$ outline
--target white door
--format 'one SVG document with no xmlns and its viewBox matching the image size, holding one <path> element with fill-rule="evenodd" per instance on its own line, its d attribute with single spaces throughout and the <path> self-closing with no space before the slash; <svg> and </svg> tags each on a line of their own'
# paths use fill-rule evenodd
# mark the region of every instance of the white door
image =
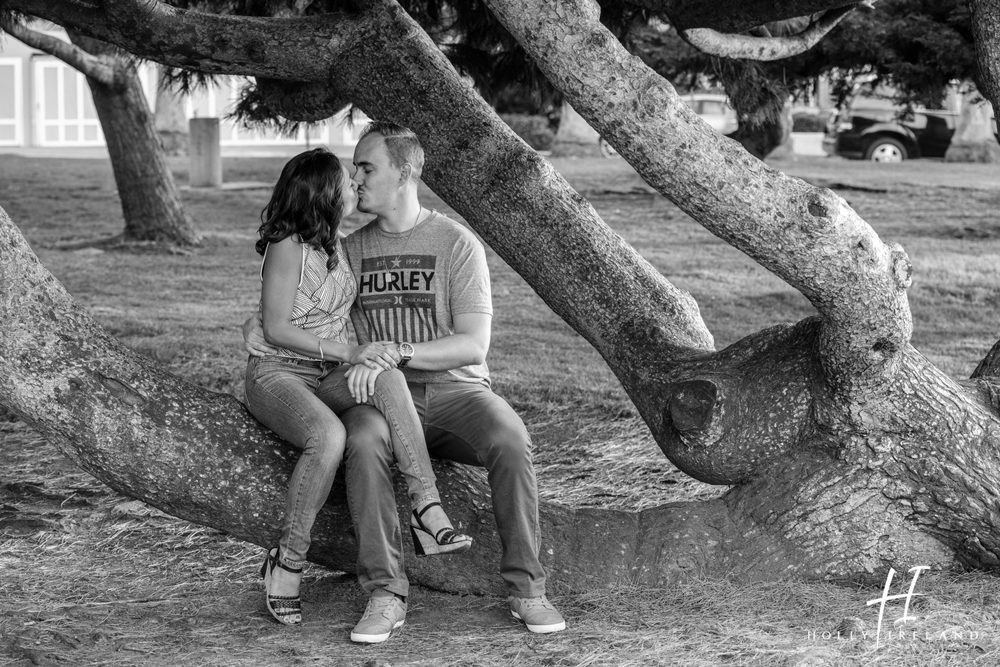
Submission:
<svg viewBox="0 0 1000 667">
<path fill-rule="evenodd" d="M 20 58 L 0 58 L 0 145 L 7 146 L 18 146 L 23 144 L 22 89 L 22 77 L 21 72 L 22 62 Z"/>
<path fill-rule="evenodd" d="M 104 139 L 89 88 L 83 75 L 55 58 L 39 57 L 34 60 L 34 75 L 35 143 L 39 146 L 99 146 L 104 144 Z"/>
</svg>

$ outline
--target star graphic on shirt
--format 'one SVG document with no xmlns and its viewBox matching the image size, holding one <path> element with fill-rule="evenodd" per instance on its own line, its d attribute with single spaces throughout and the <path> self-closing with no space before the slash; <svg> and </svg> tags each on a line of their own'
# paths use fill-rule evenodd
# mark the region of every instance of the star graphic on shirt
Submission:
<svg viewBox="0 0 1000 667">
<path fill-rule="evenodd" d="M 392 261 L 392 268 L 399 268 L 401 264 L 401 261 L 399 257 L 398 257 L 393 260 Z"/>
</svg>

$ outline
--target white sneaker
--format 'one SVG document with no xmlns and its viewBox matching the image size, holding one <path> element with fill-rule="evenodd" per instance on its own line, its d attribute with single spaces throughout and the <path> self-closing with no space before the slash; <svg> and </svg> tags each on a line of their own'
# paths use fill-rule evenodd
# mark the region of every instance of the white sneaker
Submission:
<svg viewBox="0 0 1000 667">
<path fill-rule="evenodd" d="M 513 617 L 524 622 L 528 630 L 535 633 L 551 633 L 564 630 L 566 626 L 565 621 L 561 615 L 544 596 L 529 598 L 521 598 L 513 596 L 508 597 L 510 612 Z"/>
<path fill-rule="evenodd" d="M 351 641 L 362 643 L 381 643 L 388 639 L 392 631 L 404 625 L 407 607 L 406 602 L 394 595 L 389 596 L 374 596 L 370 597 L 364 614 L 353 630 L 350 636 Z"/>
</svg>

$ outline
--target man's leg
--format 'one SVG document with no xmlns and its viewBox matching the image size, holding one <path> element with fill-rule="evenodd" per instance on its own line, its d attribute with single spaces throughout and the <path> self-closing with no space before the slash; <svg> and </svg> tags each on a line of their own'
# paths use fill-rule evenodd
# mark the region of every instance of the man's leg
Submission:
<svg viewBox="0 0 1000 667">
<path fill-rule="evenodd" d="M 341 418 L 347 430 L 345 460 L 348 503 L 358 543 L 358 562 L 357 571 L 359 582 L 370 595 L 364 614 L 351 633 L 352 642 L 377 643 L 387 640 L 393 630 L 404 624 L 408 586 L 401 560 L 401 536 L 395 499 L 391 465 L 393 459 L 387 423 L 378 409 L 367 406 L 359 406 L 342 413 Z"/>
<path fill-rule="evenodd" d="M 530 449 L 530 440 L 524 424 L 507 402 L 483 385 L 454 382 L 410 385 L 415 404 L 424 419 L 428 449 L 432 456 L 486 467 L 492 494 L 493 509 L 503 548 L 500 571 L 511 595 L 528 599 L 541 596 L 545 593 L 545 573 L 538 559 L 539 535 L 537 487 Z"/>
<path fill-rule="evenodd" d="M 340 416 L 347 431 L 345 460 L 348 503 L 358 543 L 358 580 L 368 594 L 377 589 L 384 589 L 402 597 L 408 596 L 408 581 L 402 568 L 401 533 L 395 499 L 392 468 L 393 457 L 386 421 L 377 408 L 361 405 L 345 412 Z"/>
<path fill-rule="evenodd" d="M 566 628 L 564 619 L 545 597 L 545 574 L 538 558 L 539 544 L 538 496 L 528 434 L 523 422 L 506 402 L 485 386 L 457 383 L 415 384 L 410 387 L 418 413 L 423 415 L 427 436 L 428 449 L 432 455 L 487 467 L 494 513 L 502 545 L 501 574 L 509 590 L 508 602 L 511 616 L 524 622 L 529 631 L 539 633 L 557 632 Z"/>
</svg>

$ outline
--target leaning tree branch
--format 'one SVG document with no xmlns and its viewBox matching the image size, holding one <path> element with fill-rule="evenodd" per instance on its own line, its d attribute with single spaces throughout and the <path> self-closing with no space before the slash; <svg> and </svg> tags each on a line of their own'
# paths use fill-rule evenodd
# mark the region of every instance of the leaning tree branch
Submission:
<svg viewBox="0 0 1000 667">
<path fill-rule="evenodd" d="M 991 102 L 995 110 L 1000 110 L 1000 0 L 971 0 L 972 19 L 971 21 L 977 59 L 977 84 L 980 90 Z"/>
<path fill-rule="evenodd" d="M 29 46 L 38 49 L 55 57 L 87 76 L 109 86 L 113 85 L 115 80 L 115 70 L 114 66 L 101 57 L 95 56 L 72 44 L 53 36 L 31 29 L 19 22 L 0 16 L 0 28 Z"/>
<path fill-rule="evenodd" d="M 680 35 L 695 48 L 707 54 L 721 57 L 759 61 L 772 61 L 791 57 L 808 51 L 846 17 L 855 7 L 843 7 L 828 11 L 812 22 L 798 34 L 783 36 L 757 36 L 722 33 L 709 28 L 694 28 L 682 31 Z M 860 3 L 855 6 L 871 7 L 870 3 Z"/>
<path fill-rule="evenodd" d="M 872 228 L 832 191 L 816 187 L 772 169 L 708 127 L 684 105 L 670 84 L 634 57 L 600 23 L 593 4 L 584 1 L 562 2 L 558 6 L 536 0 L 488 0 L 489 7 L 574 107 L 623 155 L 645 180 L 717 236 L 746 253 L 804 294 L 825 319 L 823 357 L 828 380 L 845 392 L 873 392 L 885 386 L 897 366 L 899 350 L 908 342 L 912 324 L 905 291 L 910 282 L 910 262 L 901 247 L 884 245 Z M 719 155 L 717 160 L 701 159 L 706 155 Z"/>
</svg>

